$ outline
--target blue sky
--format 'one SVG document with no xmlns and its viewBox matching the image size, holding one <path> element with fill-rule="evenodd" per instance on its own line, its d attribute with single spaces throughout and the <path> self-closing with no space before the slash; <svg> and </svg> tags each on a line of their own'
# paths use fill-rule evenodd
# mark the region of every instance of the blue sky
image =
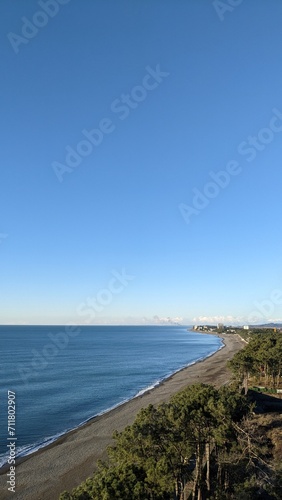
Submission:
<svg viewBox="0 0 282 500">
<path fill-rule="evenodd" d="M 1 93 L 1 180 L 0 255 L 1 277 L 0 302 L 2 323 L 61 324 L 72 322 L 83 324 L 124 324 L 169 322 L 169 317 L 184 324 L 208 322 L 245 323 L 282 319 L 281 251 L 282 117 L 281 26 L 282 5 L 279 0 L 244 0 L 234 7 L 225 2 L 170 0 L 74 0 L 40 1 L 3 0 L 0 6 L 0 27 L 2 64 Z M 93 130 L 91 144 L 85 134 Z"/>
</svg>

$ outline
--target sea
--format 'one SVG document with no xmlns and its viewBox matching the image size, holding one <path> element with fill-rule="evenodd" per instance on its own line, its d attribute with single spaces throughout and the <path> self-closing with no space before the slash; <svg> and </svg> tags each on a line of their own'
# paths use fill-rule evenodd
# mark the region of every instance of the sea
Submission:
<svg viewBox="0 0 282 500">
<path fill-rule="evenodd" d="M 77 428 L 96 416 L 102 414 L 151 389 L 176 372 L 209 356 L 221 348 L 223 344 L 217 336 L 196 333 L 188 327 L 176 326 L 0 326 L 0 350 L 1 354 L 0 377 L 0 431 L 1 435 L 0 456 L 0 468 L 8 461 L 7 443 L 16 442 L 16 457 L 24 456 L 48 445 L 70 430 Z"/>
</svg>

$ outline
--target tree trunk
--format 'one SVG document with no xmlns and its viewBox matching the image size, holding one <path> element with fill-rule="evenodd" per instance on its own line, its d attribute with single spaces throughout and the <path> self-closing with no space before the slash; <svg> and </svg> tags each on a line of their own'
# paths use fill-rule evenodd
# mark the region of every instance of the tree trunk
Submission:
<svg viewBox="0 0 282 500">
<path fill-rule="evenodd" d="M 280 371 L 279 367 L 277 372 L 276 379 L 276 386 L 278 389 L 279 385 L 280 375 Z"/>
<path fill-rule="evenodd" d="M 248 372 L 245 371 L 244 374 L 244 379 L 243 383 L 245 395 L 247 395 L 248 389 Z"/>
<path fill-rule="evenodd" d="M 229 488 L 229 476 L 227 471 L 225 471 L 225 475 L 224 486 L 225 493 Z"/>
<path fill-rule="evenodd" d="M 210 489 L 210 442 L 207 442 L 206 445 L 206 478 L 207 490 L 209 493 Z"/>
<path fill-rule="evenodd" d="M 220 462 L 218 463 L 217 478 L 217 482 L 221 489 L 222 483 L 222 466 Z"/>
<path fill-rule="evenodd" d="M 178 500 L 179 500 L 179 492 L 178 479 L 176 479 L 175 482 L 175 499 Z"/>
<path fill-rule="evenodd" d="M 190 496 L 191 490 L 189 487 L 189 481 L 185 484 L 183 492 L 183 500 L 188 500 Z"/>
<path fill-rule="evenodd" d="M 197 461 L 196 462 L 195 476 L 194 480 L 192 494 L 192 499 L 195 500 L 196 494 L 197 484 L 198 480 L 198 476 Z"/>
<path fill-rule="evenodd" d="M 196 459 L 195 476 L 192 495 L 193 500 L 195 500 L 196 496 L 196 493 L 199 482 L 201 469 L 201 460 L 200 456 L 201 452 L 200 448 L 200 444 L 199 443 L 197 444 Z"/>
</svg>

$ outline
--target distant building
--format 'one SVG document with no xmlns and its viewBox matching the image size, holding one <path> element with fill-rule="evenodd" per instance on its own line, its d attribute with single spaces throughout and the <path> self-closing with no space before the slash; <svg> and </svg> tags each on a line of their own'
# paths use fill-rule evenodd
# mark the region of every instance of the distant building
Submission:
<svg viewBox="0 0 282 500">
<path fill-rule="evenodd" d="M 248 330 L 251 328 L 247 325 L 246 325 L 244 326 L 243 327 L 244 330 Z"/>
<path fill-rule="evenodd" d="M 224 326 L 224 324 L 220 323 L 218 323 L 217 327 L 219 330 L 223 330 Z"/>
</svg>

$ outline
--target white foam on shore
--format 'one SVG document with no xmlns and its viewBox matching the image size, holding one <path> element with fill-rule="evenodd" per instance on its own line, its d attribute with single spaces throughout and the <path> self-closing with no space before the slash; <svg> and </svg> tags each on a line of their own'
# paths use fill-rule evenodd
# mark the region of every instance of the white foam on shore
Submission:
<svg viewBox="0 0 282 500">
<path fill-rule="evenodd" d="M 49 445 L 51 444 L 71 430 L 72 429 L 68 429 L 49 437 L 45 437 L 39 442 L 37 442 L 21 446 L 17 448 L 16 449 L 16 458 L 20 458 L 34 453 L 42 448 L 44 448 Z M 7 460 L 8 460 L 9 455 L 8 453 L 6 454 L 1 456 L 0 461 L 0 469 L 7 464 Z"/>
<path fill-rule="evenodd" d="M 48 446 L 55 442 L 61 437 L 72 431 L 76 430 L 83 426 L 95 418 L 101 416 L 138 397 L 142 396 L 155 388 L 177 373 L 189 367 L 210 357 L 220 350 L 225 347 L 224 341 L 220 338 L 221 344 L 216 350 L 189 363 L 168 374 L 161 379 L 158 380 L 152 384 L 138 391 L 135 395 L 131 396 L 108 408 L 86 419 L 73 428 L 66 429 L 63 431 L 52 436 L 45 437 L 40 441 L 19 447 L 16 451 L 16 458 L 21 458 L 33 454 L 39 450 Z M 8 453 L 0 457 L 0 472 L 2 467 L 6 465 L 9 456 Z"/>
</svg>

